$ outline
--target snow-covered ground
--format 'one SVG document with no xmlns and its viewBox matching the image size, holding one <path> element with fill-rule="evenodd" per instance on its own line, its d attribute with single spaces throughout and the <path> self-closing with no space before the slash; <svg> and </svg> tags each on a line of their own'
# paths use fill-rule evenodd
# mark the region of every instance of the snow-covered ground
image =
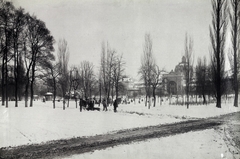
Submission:
<svg viewBox="0 0 240 159">
<path fill-rule="evenodd" d="M 223 104 L 221 109 L 215 107 L 215 105 L 191 106 L 187 110 L 185 106 L 161 105 L 158 102 L 156 106 L 149 109 L 142 104 L 136 104 L 132 103 L 127 105 L 119 105 L 117 113 L 114 113 L 111 106 L 109 107 L 109 111 L 103 113 L 101 105 L 101 111 L 85 111 L 81 112 L 76 107 L 74 101 L 70 102 L 70 107 L 67 107 L 66 110 L 62 110 L 62 102 L 56 102 L 56 109 L 52 109 L 52 102 L 48 102 L 44 103 L 40 101 L 35 101 L 34 106 L 26 108 L 24 106 L 24 102 L 19 102 L 19 108 L 14 108 L 14 102 L 9 102 L 9 107 L 7 108 L 0 106 L 0 147 L 16 146 L 28 144 L 45 142 L 51 140 L 64 139 L 82 136 L 90 136 L 98 134 L 102 134 L 123 129 L 125 129 L 155 125 L 177 122 L 190 119 L 210 117 L 233 112 L 240 111 L 240 109 L 233 107 L 231 103 Z M 124 146 L 119 146 L 110 151 L 107 155 L 111 155 L 115 154 L 115 151 L 126 151 L 125 155 L 132 154 L 140 155 L 142 153 L 149 150 L 148 155 L 158 158 L 154 155 L 156 150 L 159 154 L 164 156 L 160 158 L 175 158 L 174 155 L 178 156 L 179 154 L 186 153 L 186 155 L 191 152 L 199 151 L 205 153 L 205 151 L 211 151 L 210 147 L 217 147 L 216 145 L 210 146 L 211 144 L 216 144 L 213 140 L 216 134 L 211 132 L 215 130 L 208 130 L 201 132 L 192 132 L 187 134 L 183 134 L 165 138 L 149 140 L 146 142 L 136 143 Z M 194 140 L 198 140 L 196 147 L 201 147 L 200 143 L 206 146 L 201 150 L 186 151 L 192 148 Z M 225 149 L 223 150 L 217 149 L 216 156 L 225 155 Z M 118 158 L 129 157 L 119 153 L 120 156 L 115 156 Z M 93 154 L 103 153 L 109 149 L 99 152 L 97 151 Z M 160 148 L 152 149 L 149 147 L 155 147 L 158 146 Z M 174 154 L 169 152 L 175 149 Z M 172 146 L 168 148 L 168 143 Z M 130 148 L 133 144 L 135 148 Z M 137 147 L 139 147 L 139 153 L 138 153 Z M 207 156 L 203 156 L 203 158 L 208 158 Z M 173 155 L 169 157 L 166 155 Z M 177 149 L 181 147 L 181 150 Z M 142 147 L 144 151 L 141 150 Z"/>
<path fill-rule="evenodd" d="M 150 139 L 146 141 L 133 143 L 129 145 L 122 145 L 111 148 L 108 148 L 104 150 L 99 150 L 92 152 L 79 155 L 74 155 L 65 158 L 68 159 L 88 159 L 92 158 L 105 159 L 111 158 L 118 159 L 126 158 L 149 159 L 157 159 L 161 158 L 166 159 L 194 159 L 192 158 L 199 159 L 219 159 L 223 158 L 228 159 L 234 158 L 228 147 L 222 138 L 222 136 L 212 129 L 208 129 L 210 130 L 205 130 L 196 132 L 192 132 L 163 138 L 155 139 Z M 237 157 L 237 155 L 234 156 Z"/>
</svg>

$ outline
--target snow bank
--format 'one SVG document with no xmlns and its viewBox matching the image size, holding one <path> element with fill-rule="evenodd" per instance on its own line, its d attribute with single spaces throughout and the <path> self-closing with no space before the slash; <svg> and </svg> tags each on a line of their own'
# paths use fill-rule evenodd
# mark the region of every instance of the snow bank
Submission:
<svg viewBox="0 0 240 159">
<path fill-rule="evenodd" d="M 147 114 L 156 115 L 168 116 L 182 118 L 204 118 L 217 116 L 234 112 L 240 111 L 240 108 L 238 107 L 233 107 L 233 104 L 231 103 L 223 103 L 222 106 L 222 108 L 217 108 L 216 109 L 215 104 L 205 105 L 190 105 L 188 110 L 186 107 L 187 106 L 175 105 L 161 105 L 159 104 L 155 106 L 157 107 L 152 107 L 149 109 L 143 105 L 142 104 L 138 104 L 124 105 L 120 106 L 120 110 L 124 112 L 129 112 L 134 111 L 139 113 L 143 113 Z"/>
</svg>

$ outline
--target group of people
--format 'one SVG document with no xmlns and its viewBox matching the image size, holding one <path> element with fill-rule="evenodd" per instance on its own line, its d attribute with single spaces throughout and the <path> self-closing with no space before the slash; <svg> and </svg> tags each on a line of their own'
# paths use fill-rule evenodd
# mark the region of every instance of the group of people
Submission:
<svg viewBox="0 0 240 159">
<path fill-rule="evenodd" d="M 96 100 L 92 99 L 83 100 L 81 97 L 79 103 L 80 108 L 80 112 L 81 112 L 83 107 L 87 110 L 96 110 L 100 111 L 100 108 L 96 108 L 94 107 L 95 101 Z M 103 107 L 103 111 L 107 111 L 108 109 L 107 110 L 108 104 L 107 102 L 104 98 L 102 102 Z M 114 111 L 115 112 L 117 112 L 118 103 L 116 99 L 115 99 L 113 103 Z M 98 102 L 101 103 L 101 101 Z"/>
<path fill-rule="evenodd" d="M 102 103 L 103 105 L 103 111 L 107 111 L 107 107 L 108 105 L 105 99 L 104 99 Z M 113 103 L 114 111 L 115 112 L 117 112 L 118 103 L 116 99 L 115 99 Z"/>
</svg>

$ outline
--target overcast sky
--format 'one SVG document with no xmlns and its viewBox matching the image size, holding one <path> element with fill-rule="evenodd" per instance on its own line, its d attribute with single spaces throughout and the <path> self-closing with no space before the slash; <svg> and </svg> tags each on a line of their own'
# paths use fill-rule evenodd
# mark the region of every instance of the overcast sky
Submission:
<svg viewBox="0 0 240 159">
<path fill-rule="evenodd" d="M 60 38 L 65 38 L 68 42 L 70 53 L 69 65 L 78 65 L 82 60 L 87 60 L 94 63 L 95 67 L 99 68 L 101 49 L 101 42 L 109 42 L 110 47 L 115 49 L 118 53 L 123 54 L 126 64 L 126 74 L 135 77 L 140 66 L 141 57 L 143 53 L 144 35 L 149 32 L 153 41 L 153 53 L 160 68 L 164 67 L 167 71 L 171 71 L 181 60 L 181 58 L 184 54 L 184 44 L 185 34 L 188 33 L 193 38 L 194 42 L 195 64 L 197 61 L 197 57 L 202 57 L 205 55 L 209 60 L 209 49 L 210 45 L 209 28 L 212 19 L 211 14 L 211 0 L 11 0 L 16 7 L 22 6 L 28 12 L 35 15 L 40 19 L 45 22 L 48 29 L 50 30 L 56 41 L 55 48 L 55 53 L 57 50 L 57 43 Z"/>
</svg>

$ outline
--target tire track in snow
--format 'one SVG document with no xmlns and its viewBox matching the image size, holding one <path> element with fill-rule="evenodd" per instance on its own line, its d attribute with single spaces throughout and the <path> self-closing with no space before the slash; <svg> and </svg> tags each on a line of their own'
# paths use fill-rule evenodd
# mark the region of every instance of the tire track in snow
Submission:
<svg viewBox="0 0 240 159">
<path fill-rule="evenodd" d="M 19 130 L 15 128 L 21 135 L 28 139 L 28 141 L 32 142 L 33 141 L 29 138 L 23 133 Z"/>
</svg>

